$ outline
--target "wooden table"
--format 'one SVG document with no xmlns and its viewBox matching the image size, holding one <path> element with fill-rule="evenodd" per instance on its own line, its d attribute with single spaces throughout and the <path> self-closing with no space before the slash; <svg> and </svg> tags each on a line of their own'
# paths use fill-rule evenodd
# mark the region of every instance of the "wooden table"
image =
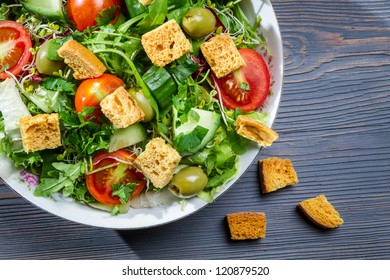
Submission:
<svg viewBox="0 0 390 280">
<path fill-rule="evenodd" d="M 274 128 L 280 135 L 280 139 L 269 148 L 262 151 L 244 175 L 224 194 L 216 202 L 187 218 L 170 224 L 154 228 L 134 231 L 121 231 L 84 226 L 52 215 L 32 205 L 5 185 L 0 186 L 0 259 L 256 259 L 390 259 L 390 4 L 388 0 L 274 0 L 273 4 L 278 18 L 284 43 L 285 75 L 282 99 Z M 270 156 L 287 157 L 291 159 L 299 175 L 299 184 L 268 195 L 261 195 L 257 175 L 257 160 Z M 264 211 L 267 215 L 267 236 L 263 240 L 235 242 L 229 240 L 225 218 L 226 214 L 238 211 Z M 309 223 L 296 208 L 298 201 L 324 193 L 344 218 L 345 224 L 334 230 L 321 230 Z"/>
</svg>

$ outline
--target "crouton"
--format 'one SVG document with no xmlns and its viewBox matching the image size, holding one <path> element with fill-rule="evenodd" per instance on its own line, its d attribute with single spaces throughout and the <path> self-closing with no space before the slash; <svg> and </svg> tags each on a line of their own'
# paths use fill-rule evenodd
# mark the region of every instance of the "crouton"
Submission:
<svg viewBox="0 0 390 280">
<path fill-rule="evenodd" d="M 61 138 L 58 114 L 40 114 L 33 116 L 27 116 L 20 118 L 19 122 L 22 140 L 23 147 L 24 151 L 28 153 L 48 149 L 54 149 L 61 146 Z"/>
<path fill-rule="evenodd" d="M 134 164 L 138 170 L 142 172 L 152 183 L 155 187 L 160 188 L 164 187 L 172 180 L 175 170 L 181 159 L 181 157 L 177 151 L 173 147 L 168 144 L 166 144 L 164 139 L 160 138 L 152 138 L 146 146 L 144 151 L 138 156 L 134 162 Z"/>
<path fill-rule="evenodd" d="M 115 90 L 115 91 L 104 98 L 100 103 L 101 109 L 103 113 L 113 124 L 115 128 L 124 128 L 129 126 L 135 123 L 143 120 L 145 115 L 141 108 L 137 104 L 130 95 L 122 86 Z"/>
<path fill-rule="evenodd" d="M 278 134 L 276 132 L 259 121 L 255 120 L 244 115 L 239 115 L 236 121 L 236 132 L 240 135 L 248 139 L 258 143 L 264 147 L 268 147 L 278 138 Z"/>
<path fill-rule="evenodd" d="M 64 58 L 64 62 L 70 66 L 74 71 L 73 75 L 75 79 L 80 80 L 90 78 L 95 78 L 100 76 L 107 70 L 104 64 L 99 60 L 95 54 L 81 44 L 74 40 L 69 40 L 60 47 L 57 52 L 60 57 Z"/>
<path fill-rule="evenodd" d="M 302 210 L 302 211 L 308 219 L 318 226 L 324 228 L 334 228 L 338 227 L 343 224 L 343 220 L 338 212 L 328 200 L 324 194 L 319 195 L 319 196 L 302 201 L 298 204 L 298 208 Z"/>
<path fill-rule="evenodd" d="M 186 37 L 179 25 L 174 19 L 173 19 L 160 26 L 153 30 L 142 35 L 141 43 L 147 55 L 151 59 L 152 63 L 158 66 L 163 67 L 187 53 L 192 50 L 192 45 Z"/>
<path fill-rule="evenodd" d="M 298 178 L 292 163 L 289 159 L 283 159 L 274 157 L 270 158 L 263 159 L 258 162 L 260 180 L 262 193 L 267 193 L 272 192 L 287 186 L 293 185 L 298 183 Z"/>
<path fill-rule="evenodd" d="M 139 0 L 139 3 L 145 6 L 149 5 L 155 0 Z"/>
<path fill-rule="evenodd" d="M 219 78 L 223 77 L 245 65 L 245 61 L 244 60 L 238 51 L 234 43 L 229 34 L 223 34 L 215 36 L 208 41 L 204 42 L 200 47 L 201 51 L 207 62 L 210 66 L 215 75 Z"/>
<path fill-rule="evenodd" d="M 232 240 L 238 240 L 255 239 L 264 238 L 266 235 L 266 217 L 265 213 L 259 212 L 238 212 L 236 213 L 231 213 L 227 215 L 227 220 L 230 233 Z"/>
</svg>

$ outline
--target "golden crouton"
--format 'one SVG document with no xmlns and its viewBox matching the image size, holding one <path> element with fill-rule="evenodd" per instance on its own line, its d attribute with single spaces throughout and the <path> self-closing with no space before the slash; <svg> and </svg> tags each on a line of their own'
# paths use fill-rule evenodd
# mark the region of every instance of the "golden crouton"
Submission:
<svg viewBox="0 0 390 280">
<path fill-rule="evenodd" d="M 163 67 L 187 53 L 192 50 L 192 45 L 186 37 L 179 25 L 176 21 L 172 19 L 164 24 L 149 32 L 142 35 L 141 42 L 146 53 L 152 62 L 154 64 L 158 66 Z"/>
<path fill-rule="evenodd" d="M 64 62 L 70 66 L 74 71 L 73 75 L 75 79 L 80 80 L 90 78 L 95 78 L 101 76 L 106 70 L 105 66 L 97 57 L 94 53 L 76 41 L 74 40 L 69 40 L 60 47 L 57 52 L 60 57 L 64 58 Z"/>
<path fill-rule="evenodd" d="M 343 224 L 343 220 L 338 212 L 328 200 L 324 194 L 319 195 L 319 196 L 305 200 L 299 203 L 298 206 L 307 217 L 311 221 L 318 226 L 325 228 L 334 228 L 338 227 Z"/>
<path fill-rule="evenodd" d="M 239 115 L 236 121 L 236 132 L 240 135 L 250 140 L 254 141 L 258 143 L 264 147 L 268 147 L 278 138 L 278 134 L 276 132 L 259 121 L 255 120 L 244 115 Z"/>
<path fill-rule="evenodd" d="M 173 147 L 168 144 L 166 144 L 164 139 L 160 138 L 154 138 L 147 144 L 144 151 L 138 156 L 134 162 L 134 164 L 146 177 L 150 179 L 154 186 L 158 188 L 162 188 L 168 184 L 172 180 L 175 170 L 181 159 L 181 157 L 177 151 Z"/>
<path fill-rule="evenodd" d="M 294 168 L 290 160 L 288 159 L 275 158 L 268 158 L 260 160 L 258 164 L 259 168 L 259 174 L 261 186 L 262 193 L 267 193 L 272 192 L 287 186 L 293 185 L 298 183 L 298 178 Z"/>
<path fill-rule="evenodd" d="M 230 231 L 232 241 L 233 240 L 238 240 L 255 239 L 264 238 L 266 235 L 266 217 L 265 213 L 259 212 L 240 212 L 236 213 L 231 213 L 227 215 L 228 226 Z"/>
<path fill-rule="evenodd" d="M 201 44 L 200 48 L 204 57 L 214 73 L 219 78 L 223 77 L 245 65 L 245 62 L 241 55 L 238 51 L 234 43 L 229 34 L 220 34 L 222 35 L 217 35 L 209 40 Z"/>
<path fill-rule="evenodd" d="M 33 116 L 28 116 L 22 117 L 19 121 L 22 140 L 23 147 L 24 151 L 28 153 L 42 150 L 47 149 L 54 149 L 61 146 L 61 137 L 58 114 L 54 113 L 55 114 L 40 114 Z"/>
<path fill-rule="evenodd" d="M 137 104 L 135 100 L 133 100 L 129 93 L 122 86 L 115 90 L 115 91 L 104 98 L 100 103 L 101 109 L 104 114 L 113 124 L 115 128 L 124 128 L 129 126 L 135 123 L 143 120 L 145 115 L 141 108 Z"/>
</svg>

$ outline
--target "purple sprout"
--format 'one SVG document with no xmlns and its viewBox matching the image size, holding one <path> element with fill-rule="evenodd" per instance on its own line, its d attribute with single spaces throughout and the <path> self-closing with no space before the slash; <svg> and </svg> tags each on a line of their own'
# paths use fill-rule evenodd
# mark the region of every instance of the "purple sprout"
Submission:
<svg viewBox="0 0 390 280">
<path fill-rule="evenodd" d="M 20 172 L 20 176 L 23 181 L 29 185 L 33 187 L 37 187 L 39 183 L 39 177 L 37 175 L 26 172 L 28 171 L 23 170 L 21 171 Z"/>
</svg>

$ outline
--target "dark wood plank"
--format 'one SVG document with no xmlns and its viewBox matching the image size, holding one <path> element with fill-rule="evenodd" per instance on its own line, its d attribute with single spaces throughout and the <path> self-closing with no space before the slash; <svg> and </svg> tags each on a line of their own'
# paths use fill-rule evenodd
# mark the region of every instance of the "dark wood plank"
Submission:
<svg viewBox="0 0 390 280">
<path fill-rule="evenodd" d="M 390 259 L 390 70 L 390 6 L 387 0 L 342 0 L 338 1 L 314 0 L 274 0 L 273 4 L 280 24 L 284 44 L 285 76 L 282 100 L 274 128 L 280 135 L 279 140 L 268 149 L 263 149 L 244 175 L 236 184 L 212 204 L 187 218 L 161 227 L 134 231 L 119 231 L 89 227 L 61 219 L 31 205 L 4 185 L 0 186 L 0 259 L 224 259 L 228 258 L 243 259 Z M 268 195 L 261 195 L 258 184 L 257 171 L 257 160 L 269 156 L 289 157 L 298 171 L 299 184 Z M 236 242 L 229 241 L 225 218 L 226 213 L 251 210 L 264 211 L 267 215 L 267 237 L 263 240 Z M 324 192 L 345 220 L 345 224 L 336 230 L 321 230 L 311 225 L 296 208 L 297 202 Z"/>
</svg>

